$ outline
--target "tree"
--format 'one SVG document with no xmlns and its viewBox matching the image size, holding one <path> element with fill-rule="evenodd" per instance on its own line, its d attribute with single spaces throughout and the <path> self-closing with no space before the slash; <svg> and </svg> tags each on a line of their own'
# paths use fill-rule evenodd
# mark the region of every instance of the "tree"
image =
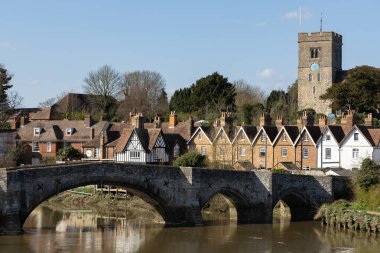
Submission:
<svg viewBox="0 0 380 253">
<path fill-rule="evenodd" d="M 88 75 L 84 80 L 85 84 L 83 87 L 87 94 L 98 95 L 94 96 L 95 100 L 94 103 L 97 103 L 101 111 L 101 114 L 104 115 L 110 105 L 109 102 L 111 101 L 110 98 L 114 98 L 118 94 L 120 90 L 121 78 L 120 74 L 109 65 L 104 65 L 94 72 L 89 72 Z M 108 119 L 112 117 L 109 115 L 105 115 L 105 116 Z"/>
<path fill-rule="evenodd" d="M 121 86 L 122 93 L 124 94 L 124 98 L 121 102 L 121 106 L 119 108 L 118 115 L 120 120 L 125 120 L 130 111 L 139 111 L 146 117 L 150 119 L 154 117 L 158 113 L 164 113 L 168 110 L 165 107 L 165 103 L 168 104 L 167 99 L 167 95 L 165 91 L 165 81 L 159 72 L 152 71 L 134 71 L 136 72 L 127 73 L 123 76 Z"/>
<path fill-rule="evenodd" d="M 236 106 L 239 110 L 243 105 L 248 104 L 254 105 L 255 104 L 263 103 L 265 98 L 265 92 L 260 89 L 260 87 L 249 85 L 246 81 L 241 79 L 233 82 L 235 89 L 236 94 L 235 101 Z"/>
<path fill-rule="evenodd" d="M 5 128 L 7 125 L 7 121 L 12 113 L 14 108 L 18 106 L 22 103 L 22 99 L 18 94 L 17 92 L 10 92 L 9 89 L 13 87 L 10 83 L 10 82 L 13 76 L 9 74 L 7 70 L 4 66 L 0 65 L 0 128 Z"/>
<path fill-rule="evenodd" d="M 343 81 L 334 85 L 327 89 L 326 93 L 321 96 L 321 99 L 327 100 L 331 100 L 331 107 L 334 109 L 347 109 L 351 106 L 354 106 L 357 112 L 364 112 L 362 113 L 375 112 L 380 113 L 380 68 L 377 68 L 369 66 L 358 66 L 348 71 L 347 75 Z"/>
<path fill-rule="evenodd" d="M 235 100 L 236 94 L 234 85 L 227 80 L 229 79 L 214 71 L 214 73 L 198 80 L 188 88 L 181 89 L 173 94 L 170 104 L 170 109 L 179 112 L 193 112 L 197 113 L 199 118 L 205 118 L 206 115 L 218 113 L 219 115 L 221 111 L 236 111 Z"/>
<path fill-rule="evenodd" d="M 196 152 L 192 151 L 190 152 L 188 152 L 177 158 L 173 163 L 174 166 L 195 167 L 204 167 L 208 164 L 207 163 L 206 157 Z"/>
<path fill-rule="evenodd" d="M 380 166 L 375 163 L 375 162 L 368 158 L 365 158 L 362 162 L 361 168 L 358 173 L 356 181 L 360 188 L 361 188 L 367 191 L 370 187 L 379 183 L 380 181 Z"/>
</svg>

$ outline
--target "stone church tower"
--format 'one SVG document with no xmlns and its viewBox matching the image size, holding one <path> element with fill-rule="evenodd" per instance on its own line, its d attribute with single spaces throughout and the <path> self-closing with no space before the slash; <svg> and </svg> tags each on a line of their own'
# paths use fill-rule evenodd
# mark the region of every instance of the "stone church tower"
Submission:
<svg viewBox="0 0 380 253">
<path fill-rule="evenodd" d="M 336 82 L 339 74 L 342 70 L 342 36 L 333 32 L 314 32 L 310 34 L 306 33 L 299 33 L 298 36 L 299 54 L 298 77 L 298 110 L 310 108 L 314 109 L 318 113 L 322 113 L 326 115 L 332 113 L 332 109 L 329 106 L 330 102 L 322 100 L 319 97 L 330 87 Z"/>
</svg>

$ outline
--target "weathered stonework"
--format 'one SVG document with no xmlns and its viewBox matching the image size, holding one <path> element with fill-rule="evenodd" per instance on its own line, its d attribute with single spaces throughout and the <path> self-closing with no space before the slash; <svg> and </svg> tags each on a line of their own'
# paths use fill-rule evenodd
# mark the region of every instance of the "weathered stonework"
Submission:
<svg viewBox="0 0 380 253">
<path fill-rule="evenodd" d="M 291 207 L 293 220 L 309 218 L 322 203 L 334 200 L 337 196 L 342 197 L 346 191 L 346 179 L 334 177 L 317 177 L 298 175 L 287 175 L 273 174 L 269 171 L 257 171 L 253 172 L 212 169 L 156 166 L 113 163 L 79 163 L 48 166 L 12 168 L 0 168 L 0 234 L 22 233 L 22 226 L 28 216 L 38 205 L 52 196 L 66 190 L 85 185 L 94 184 L 109 184 L 123 186 L 153 206 L 161 214 L 167 225 L 202 225 L 201 208 L 216 194 L 221 193 L 232 201 L 236 208 L 239 223 L 268 223 L 272 221 L 272 210 L 281 198 Z"/>
<path fill-rule="evenodd" d="M 298 36 L 299 54 L 298 77 L 298 110 L 310 108 L 314 109 L 318 113 L 322 113 L 326 115 L 332 112 L 331 108 L 329 107 L 330 101 L 325 101 L 320 99 L 320 96 L 325 93 L 327 89 L 333 85 L 336 81 L 337 75 L 342 69 L 342 36 L 333 32 L 315 32 L 310 34 L 306 33 L 299 33 Z M 317 57 L 313 57 L 311 51 L 314 48 L 318 49 L 318 53 Z M 310 66 L 314 63 L 319 65 L 319 69 L 312 70 Z"/>
</svg>

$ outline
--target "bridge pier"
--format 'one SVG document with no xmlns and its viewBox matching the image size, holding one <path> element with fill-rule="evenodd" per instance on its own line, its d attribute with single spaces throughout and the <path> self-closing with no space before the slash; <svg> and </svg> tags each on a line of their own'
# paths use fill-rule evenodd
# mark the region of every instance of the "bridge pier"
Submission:
<svg viewBox="0 0 380 253">
<path fill-rule="evenodd" d="M 1 215 L 0 218 L 0 235 L 4 235 L 21 234 L 24 232 L 22 228 L 23 224 L 18 214 L 14 214 L 10 215 Z"/>
</svg>

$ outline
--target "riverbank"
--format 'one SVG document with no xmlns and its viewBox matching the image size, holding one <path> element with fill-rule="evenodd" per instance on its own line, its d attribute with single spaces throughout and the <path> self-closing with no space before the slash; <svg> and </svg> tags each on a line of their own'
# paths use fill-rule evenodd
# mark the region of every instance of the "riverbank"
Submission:
<svg viewBox="0 0 380 253">
<path fill-rule="evenodd" d="M 358 186 L 354 187 L 354 200 L 351 202 L 344 200 L 339 200 L 329 204 L 324 204 L 319 210 L 315 218 L 320 220 L 325 224 L 340 229 L 358 231 L 363 231 L 375 233 L 380 233 L 380 185 L 375 185 L 367 190 L 361 189 Z"/>
</svg>

